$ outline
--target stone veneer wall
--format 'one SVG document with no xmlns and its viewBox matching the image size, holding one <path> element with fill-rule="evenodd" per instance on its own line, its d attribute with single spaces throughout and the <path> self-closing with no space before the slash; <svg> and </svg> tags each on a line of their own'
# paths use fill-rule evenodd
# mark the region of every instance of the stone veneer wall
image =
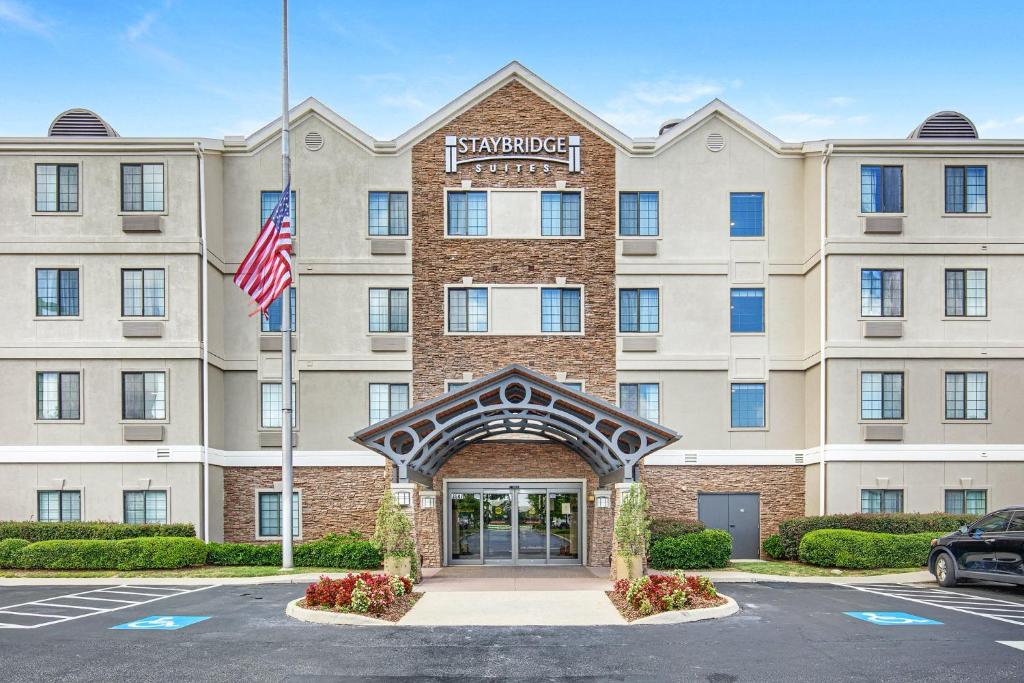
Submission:
<svg viewBox="0 0 1024 683">
<path fill-rule="evenodd" d="M 612 402 L 616 399 L 615 346 L 615 260 L 616 238 L 615 149 L 589 129 L 517 81 L 513 80 L 415 145 L 412 152 L 413 398 L 415 403 L 443 393 L 445 379 L 460 380 L 463 372 L 472 372 L 477 377 L 516 362 L 552 376 L 561 371 L 571 379 L 584 381 L 587 391 Z M 554 283 L 557 276 L 584 287 L 584 336 L 549 336 L 445 335 L 444 284 L 459 284 L 464 276 L 480 284 Z M 492 187 L 555 187 L 556 181 L 565 180 L 567 189 L 583 189 L 584 239 L 543 239 L 445 238 L 444 187 L 459 188 L 463 180 L 471 180 L 473 189 Z M 564 165 L 552 164 L 550 173 L 488 172 L 476 173 L 470 164 L 462 165 L 456 173 L 445 174 L 444 135 L 516 135 L 563 136 L 580 134 L 582 173 L 569 173 Z"/>
<path fill-rule="evenodd" d="M 368 537 L 373 533 L 377 508 L 388 482 L 385 467 L 295 467 L 294 472 L 294 488 L 301 491 L 302 540 L 313 540 L 329 533 L 346 533 L 350 530 L 356 530 Z M 281 469 L 276 467 L 224 467 L 224 541 L 229 542 L 256 542 L 256 490 L 261 489 L 272 489 L 281 477 Z"/>
</svg>

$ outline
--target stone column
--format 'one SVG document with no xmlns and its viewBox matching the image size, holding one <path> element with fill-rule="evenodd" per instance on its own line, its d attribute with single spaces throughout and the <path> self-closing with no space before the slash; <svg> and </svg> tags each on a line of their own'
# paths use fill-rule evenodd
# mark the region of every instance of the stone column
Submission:
<svg viewBox="0 0 1024 683">
<path fill-rule="evenodd" d="M 590 566 L 599 566 L 606 567 L 610 565 L 613 548 L 613 522 L 612 491 L 605 489 L 599 489 L 594 492 L 594 503 L 591 508 L 592 520 L 591 527 L 592 533 L 588 558 Z"/>
<path fill-rule="evenodd" d="M 423 567 L 440 567 L 442 563 L 442 556 L 441 522 L 443 511 L 440 506 L 441 498 L 438 491 L 430 489 L 421 489 L 419 493 L 418 500 L 419 508 L 416 514 L 415 526 L 417 549 Z"/>
</svg>

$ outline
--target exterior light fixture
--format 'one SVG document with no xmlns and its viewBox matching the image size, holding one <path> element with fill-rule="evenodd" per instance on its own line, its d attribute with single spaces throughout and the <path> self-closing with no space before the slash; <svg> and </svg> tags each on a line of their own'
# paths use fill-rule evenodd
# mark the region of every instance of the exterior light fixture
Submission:
<svg viewBox="0 0 1024 683">
<path fill-rule="evenodd" d="M 409 491 L 405 490 L 393 491 L 395 502 L 402 507 L 409 507 L 411 504 L 411 495 Z"/>
</svg>

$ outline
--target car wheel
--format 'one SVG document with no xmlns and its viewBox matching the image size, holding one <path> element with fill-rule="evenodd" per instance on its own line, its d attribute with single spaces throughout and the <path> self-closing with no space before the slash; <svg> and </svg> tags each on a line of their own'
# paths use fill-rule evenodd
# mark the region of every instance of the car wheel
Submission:
<svg viewBox="0 0 1024 683">
<path fill-rule="evenodd" d="M 934 572 L 938 585 L 945 587 L 953 587 L 957 583 L 955 566 L 949 555 L 943 552 L 938 555 L 935 559 L 934 566 Z"/>
</svg>

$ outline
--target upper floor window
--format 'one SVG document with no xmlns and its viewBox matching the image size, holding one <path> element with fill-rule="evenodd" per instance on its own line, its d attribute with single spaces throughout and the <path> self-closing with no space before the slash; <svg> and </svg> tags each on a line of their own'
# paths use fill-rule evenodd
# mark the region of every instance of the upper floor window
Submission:
<svg viewBox="0 0 1024 683">
<path fill-rule="evenodd" d="M 861 290 L 862 305 L 861 316 L 866 317 L 903 317 L 903 270 L 863 269 L 862 273 Z"/>
<path fill-rule="evenodd" d="M 903 166 L 861 166 L 861 213 L 903 213 Z"/>
<path fill-rule="evenodd" d="M 37 164 L 35 168 L 36 176 L 36 212 L 79 212 L 79 169 L 77 165 L 71 164 Z"/>
<path fill-rule="evenodd" d="M 732 383 L 731 388 L 731 428 L 763 428 L 765 424 L 765 383 Z"/>
<path fill-rule="evenodd" d="M 863 372 L 861 376 L 861 420 L 902 420 L 904 413 L 904 401 L 903 396 L 904 374 L 900 372 Z"/>
<path fill-rule="evenodd" d="M 764 233 L 764 193 L 746 193 L 732 192 L 730 196 L 730 237 L 762 237 Z"/>
<path fill-rule="evenodd" d="M 645 288 L 643 289 L 619 289 L 619 332 L 629 333 L 634 332 L 659 332 L 660 322 L 659 290 L 655 288 Z"/>
<path fill-rule="evenodd" d="M 659 420 L 660 406 L 659 392 L 660 386 L 656 383 L 627 383 L 619 385 L 619 404 L 624 411 L 642 418 L 656 422 Z"/>
<path fill-rule="evenodd" d="M 987 491 L 982 489 L 971 490 L 959 489 L 947 489 L 944 496 L 945 502 L 944 511 L 948 514 L 984 515 L 987 511 Z"/>
<path fill-rule="evenodd" d="M 541 234 L 545 236 L 579 236 L 581 232 L 581 196 L 579 192 L 542 192 L 541 197 Z"/>
<path fill-rule="evenodd" d="M 408 192 L 391 192 L 375 191 L 369 193 L 369 236 L 408 236 Z"/>
<path fill-rule="evenodd" d="M 568 388 L 572 389 L 576 391 L 583 391 L 583 383 L 576 381 L 567 381 L 565 382 L 561 382 L 562 385 Z"/>
<path fill-rule="evenodd" d="M 277 332 L 281 331 L 282 318 L 282 301 L 283 295 L 279 295 L 270 305 L 267 309 L 266 315 L 260 317 L 261 321 L 261 332 Z M 296 327 L 297 294 L 295 287 L 289 287 L 290 328 L 291 332 L 296 332 Z"/>
<path fill-rule="evenodd" d="M 659 192 L 620 192 L 619 197 L 619 236 L 657 236 L 659 232 Z"/>
<path fill-rule="evenodd" d="M 946 166 L 945 171 L 945 213 L 987 213 L 987 168 L 983 166 Z"/>
<path fill-rule="evenodd" d="M 369 399 L 370 403 L 369 414 L 369 419 L 371 423 L 379 422 L 408 409 L 409 405 L 409 384 L 370 383 Z"/>
<path fill-rule="evenodd" d="M 166 372 L 122 372 L 123 394 L 123 420 L 161 420 L 166 419 Z"/>
<path fill-rule="evenodd" d="M 541 319 L 543 332 L 581 332 L 581 290 L 576 288 L 541 288 L 542 306 Z"/>
<path fill-rule="evenodd" d="M 164 208 L 164 164 L 122 164 L 122 210 L 128 212 L 140 212 L 145 211 L 162 212 Z"/>
<path fill-rule="evenodd" d="M 730 332 L 735 333 L 763 333 L 765 328 L 764 323 L 764 288 L 733 288 L 730 293 Z"/>
<path fill-rule="evenodd" d="M 260 195 L 261 213 L 260 228 L 264 225 L 271 215 L 281 197 L 281 191 L 261 191 Z M 289 217 L 291 229 L 291 233 L 293 236 L 297 234 L 296 213 L 296 192 L 292 189 L 290 198 L 289 211 Z"/>
<path fill-rule="evenodd" d="M 54 490 L 50 491 L 37 491 L 37 521 L 44 522 L 81 521 L 81 492 L 76 490 Z"/>
<path fill-rule="evenodd" d="M 280 537 L 282 533 L 282 515 L 281 502 L 282 494 L 278 492 L 259 492 L 257 500 L 258 505 L 258 537 Z M 301 523 L 300 516 L 301 512 L 300 495 L 299 491 L 292 491 L 292 537 L 301 537 Z"/>
<path fill-rule="evenodd" d="M 468 192 L 449 192 L 447 196 L 447 234 L 454 236 L 486 236 L 488 232 L 488 225 L 487 192 L 470 191 Z"/>
<path fill-rule="evenodd" d="M 448 293 L 448 332 L 486 332 L 488 328 L 488 293 L 486 288 L 449 288 Z"/>
<path fill-rule="evenodd" d="M 899 513 L 903 511 L 903 491 L 899 489 L 863 489 L 861 492 L 861 513 Z"/>
<path fill-rule="evenodd" d="M 80 372 L 38 372 L 37 377 L 37 420 L 80 420 Z"/>
<path fill-rule="evenodd" d="M 123 269 L 122 274 L 122 316 L 145 316 L 160 317 L 165 314 L 164 298 L 165 292 L 165 277 L 163 269 Z"/>
<path fill-rule="evenodd" d="M 260 427 L 265 428 L 282 428 L 282 383 L 261 383 L 261 414 Z M 295 428 L 297 421 L 296 384 L 292 382 L 291 395 L 292 419 L 292 427 Z"/>
<path fill-rule="evenodd" d="M 950 420 L 984 420 L 988 419 L 987 408 L 987 384 L 988 374 L 984 372 L 947 372 L 945 376 L 945 419 Z"/>
<path fill-rule="evenodd" d="M 983 317 L 987 315 L 987 271 L 983 269 L 958 269 L 945 271 L 945 312 L 947 317 Z"/>
<path fill-rule="evenodd" d="M 163 490 L 140 490 L 138 491 L 125 491 L 123 495 L 124 517 L 124 522 L 128 524 L 167 524 L 167 492 Z"/>
<path fill-rule="evenodd" d="M 371 333 L 382 332 L 408 332 L 408 289 L 402 288 L 370 288 L 369 293 L 369 329 Z"/>
<path fill-rule="evenodd" d="M 67 316 L 79 316 L 79 271 L 75 269 L 36 269 L 36 315 L 40 317 Z"/>
</svg>

